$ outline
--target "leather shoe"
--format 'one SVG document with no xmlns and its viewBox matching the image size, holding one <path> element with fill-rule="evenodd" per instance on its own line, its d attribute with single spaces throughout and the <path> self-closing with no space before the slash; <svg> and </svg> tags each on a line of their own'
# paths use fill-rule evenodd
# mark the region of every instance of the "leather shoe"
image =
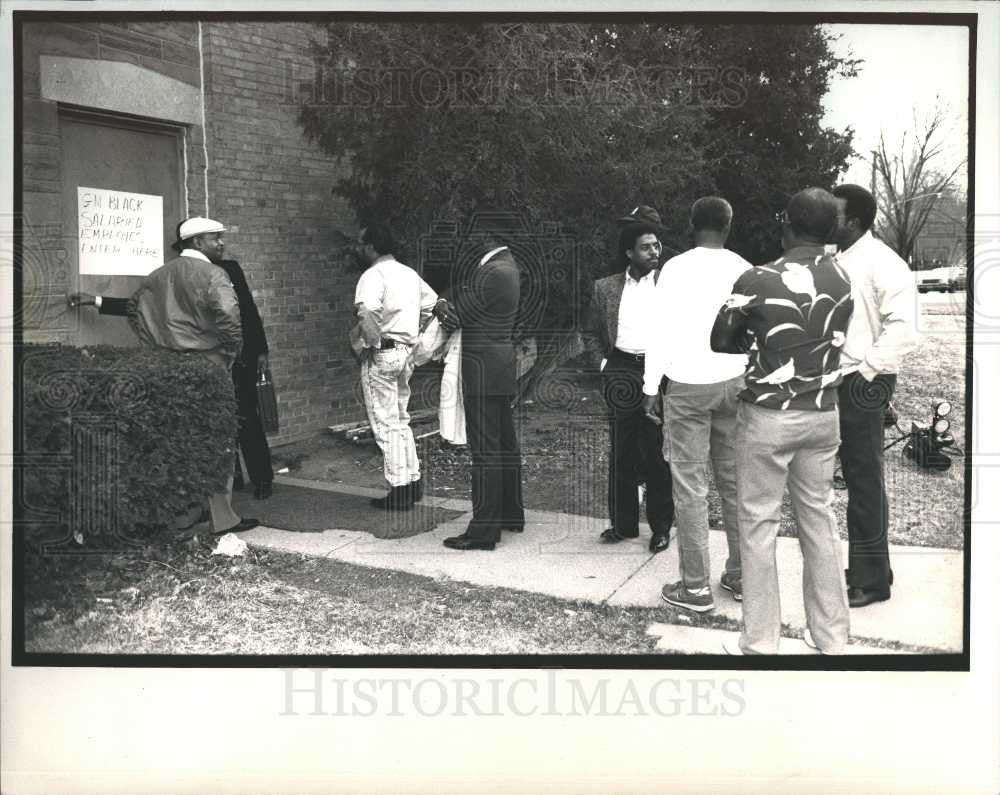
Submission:
<svg viewBox="0 0 1000 795">
<path fill-rule="evenodd" d="M 669 533 L 654 533 L 651 538 L 649 544 L 649 551 L 654 554 L 658 553 L 665 550 L 669 547 L 670 540 Z"/>
<path fill-rule="evenodd" d="M 414 481 L 411 482 L 408 487 L 411 493 L 411 502 L 418 502 L 422 500 L 423 494 L 423 490 L 422 477 Z"/>
<path fill-rule="evenodd" d="M 259 523 L 258 519 L 254 518 L 242 518 L 235 526 L 220 530 L 213 530 L 212 535 L 222 535 L 228 533 L 236 533 L 246 531 L 257 527 Z"/>
<path fill-rule="evenodd" d="M 627 535 L 621 533 L 612 527 L 607 529 L 601 533 L 599 537 L 602 542 L 607 543 L 617 543 L 629 539 L 633 539 L 637 537 L 638 533 Z"/>
<path fill-rule="evenodd" d="M 476 550 L 493 551 L 497 542 L 471 539 L 464 533 L 461 535 L 444 539 L 443 543 L 446 547 L 462 551 Z"/>
<path fill-rule="evenodd" d="M 272 482 L 262 482 L 254 484 L 254 499 L 260 500 L 269 498 L 272 494 Z"/>
<path fill-rule="evenodd" d="M 393 511 L 406 511 L 411 510 L 413 506 L 412 491 L 408 485 L 403 486 L 393 486 L 388 494 L 381 498 L 374 498 L 369 502 L 373 507 L 384 510 Z"/>
<path fill-rule="evenodd" d="M 889 591 L 866 590 L 852 586 L 848 588 L 848 603 L 851 608 L 860 608 L 876 602 L 889 600 L 890 596 Z"/>
</svg>

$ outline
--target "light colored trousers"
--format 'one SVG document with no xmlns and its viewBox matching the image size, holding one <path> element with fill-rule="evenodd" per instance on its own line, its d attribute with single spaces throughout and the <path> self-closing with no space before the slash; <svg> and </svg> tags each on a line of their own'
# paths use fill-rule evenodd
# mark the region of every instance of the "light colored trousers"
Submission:
<svg viewBox="0 0 1000 795">
<path fill-rule="evenodd" d="M 413 435 L 409 425 L 408 403 L 410 398 L 409 381 L 414 368 L 409 356 L 410 346 L 398 344 L 393 348 L 381 351 L 365 352 L 361 367 L 361 383 L 369 422 L 375 439 L 382 452 L 384 461 L 384 476 L 391 487 L 404 486 L 420 478 L 420 467 Z"/>
<path fill-rule="evenodd" d="M 228 465 L 228 477 L 224 491 L 210 494 L 206 499 L 211 518 L 213 531 L 220 531 L 234 527 L 242 520 L 234 511 L 232 505 L 232 498 L 234 478 L 233 473 L 233 462 L 230 458 Z M 200 356 L 224 369 L 229 373 L 233 364 L 233 357 L 218 349 L 205 351 L 191 351 L 189 355 Z M 188 527 L 198 518 L 204 506 L 199 505 L 175 520 L 175 527 Z M 236 455 L 235 450 L 226 450 Z"/>
<path fill-rule="evenodd" d="M 740 548 L 737 510 L 735 437 L 737 420 L 737 395 L 744 387 L 743 375 L 723 382 L 704 384 L 688 384 L 670 381 L 664 398 L 665 454 L 670 462 L 681 574 L 685 587 L 692 589 L 708 586 L 710 577 L 708 506 L 708 467 L 711 462 L 720 499 L 729 552 L 725 567 L 726 574 L 741 577 Z"/>
<path fill-rule="evenodd" d="M 787 483 L 803 559 L 802 589 L 807 625 L 819 649 L 826 654 L 842 653 L 849 634 L 849 613 L 841 557 L 841 545 L 832 509 L 834 464 L 840 440 L 838 410 L 823 411 L 767 409 L 740 400 L 738 411 L 737 448 L 737 497 L 741 548 L 744 628 L 739 645 L 745 654 L 778 654 L 781 617 L 778 574 L 776 564 L 776 541 L 779 528 L 782 498 Z"/>
</svg>

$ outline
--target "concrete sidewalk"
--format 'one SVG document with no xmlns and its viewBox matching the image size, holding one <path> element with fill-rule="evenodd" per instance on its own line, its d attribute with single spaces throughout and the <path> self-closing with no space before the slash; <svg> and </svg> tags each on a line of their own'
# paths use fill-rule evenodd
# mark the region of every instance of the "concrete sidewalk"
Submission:
<svg viewBox="0 0 1000 795">
<path fill-rule="evenodd" d="M 603 519 L 543 511 L 527 511 L 525 533 L 505 534 L 494 552 L 459 552 L 442 547 L 443 538 L 463 532 L 470 519 L 471 504 L 464 500 L 425 496 L 424 503 L 465 512 L 463 516 L 423 534 L 397 540 L 379 540 L 367 534 L 337 529 L 333 517 L 330 529 L 320 533 L 302 533 L 261 526 L 240 536 L 250 544 L 277 550 L 319 556 L 370 567 L 390 569 L 485 586 L 504 587 L 598 604 L 626 607 L 663 607 L 665 621 L 671 614 L 659 597 L 662 584 L 679 580 L 676 545 L 655 557 L 648 552 L 649 529 L 643 525 L 639 539 L 606 546 L 596 539 L 607 523 Z M 929 648 L 939 652 L 962 651 L 963 553 L 959 550 L 920 547 L 890 546 L 895 580 L 892 600 L 851 611 L 851 642 L 863 647 L 878 639 Z M 799 632 L 806 627 L 801 596 L 802 561 L 797 539 L 781 537 L 777 545 L 783 622 Z M 717 585 L 727 551 L 724 532 L 709 531 L 713 569 L 714 614 L 741 620 L 741 605 Z M 686 627 L 686 652 L 719 653 L 718 631 Z M 277 483 L 365 496 L 382 496 L 383 490 L 279 477 Z M 680 636 L 661 640 L 666 648 L 675 648 Z M 786 638 L 784 645 L 805 644 Z M 704 643 L 690 639 L 704 636 Z"/>
</svg>

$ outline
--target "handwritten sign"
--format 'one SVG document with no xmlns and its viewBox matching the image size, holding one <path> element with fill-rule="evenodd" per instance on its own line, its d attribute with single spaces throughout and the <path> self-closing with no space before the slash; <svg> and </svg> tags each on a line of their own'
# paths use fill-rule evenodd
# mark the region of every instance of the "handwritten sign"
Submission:
<svg viewBox="0 0 1000 795">
<path fill-rule="evenodd" d="M 163 221 L 162 196 L 133 193 L 79 186 L 78 194 L 79 274 L 112 275 L 146 275 L 163 264 Z"/>
</svg>

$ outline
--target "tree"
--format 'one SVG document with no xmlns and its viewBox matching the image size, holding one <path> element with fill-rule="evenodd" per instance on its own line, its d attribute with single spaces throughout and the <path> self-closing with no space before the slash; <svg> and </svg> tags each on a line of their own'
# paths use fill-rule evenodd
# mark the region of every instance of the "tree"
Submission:
<svg viewBox="0 0 1000 795">
<path fill-rule="evenodd" d="M 917 242 L 940 200 L 955 193 L 959 177 L 965 165 L 965 158 L 953 167 L 940 167 L 950 114 L 939 102 L 931 116 L 921 124 L 914 118 L 914 142 L 909 144 L 905 132 L 897 150 L 891 154 L 882 134 L 878 149 L 872 152 L 871 190 L 880 211 L 876 227 L 879 234 L 905 261 L 911 262 Z"/>
<path fill-rule="evenodd" d="M 852 154 L 853 130 L 841 131 L 822 126 L 823 99 L 833 78 L 853 78 L 861 61 L 836 57 L 830 45 L 835 36 L 819 26 L 797 25 L 730 25 L 699 28 L 691 35 L 691 59 L 708 63 L 726 64 L 745 75 L 739 101 L 712 110 L 706 137 L 709 146 L 705 156 L 712 166 L 711 175 L 716 191 L 730 201 L 734 209 L 734 226 L 728 245 L 756 265 L 780 256 L 780 226 L 774 219 L 795 192 L 810 186 L 832 188 Z"/>
<path fill-rule="evenodd" d="M 672 24 L 520 23 L 332 23 L 324 25 L 325 41 L 315 47 L 316 78 L 306 88 L 300 119 L 306 134 L 328 152 L 342 154 L 348 174 L 333 187 L 361 216 L 372 212 L 390 221 L 404 242 L 405 254 L 440 289 L 454 277 L 470 213 L 484 203 L 516 211 L 525 221 L 521 262 L 541 299 L 521 326 L 537 343 L 538 358 L 526 385 L 570 354 L 582 310 L 589 299 L 593 278 L 613 270 L 617 256 L 613 219 L 640 203 L 656 205 L 670 230 L 666 245 L 684 250 L 688 208 L 701 194 L 722 193 L 738 212 L 733 247 L 759 262 L 778 254 L 774 214 L 796 190 L 811 184 L 829 185 L 850 154 L 850 136 L 821 128 L 821 100 L 831 76 L 851 66 L 831 56 L 826 35 L 817 27 L 715 26 L 697 28 Z"/>
</svg>

